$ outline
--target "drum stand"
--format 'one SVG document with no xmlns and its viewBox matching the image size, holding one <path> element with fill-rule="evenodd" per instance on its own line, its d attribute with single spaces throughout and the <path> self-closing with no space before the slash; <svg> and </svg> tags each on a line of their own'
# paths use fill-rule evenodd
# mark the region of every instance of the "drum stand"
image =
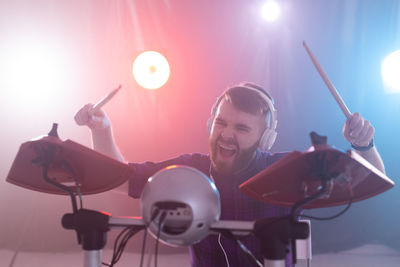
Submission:
<svg viewBox="0 0 400 267">
<path fill-rule="evenodd" d="M 261 240 L 264 259 L 264 266 L 269 267 L 284 267 L 287 250 L 287 246 L 290 240 L 301 239 L 306 239 L 309 234 L 309 225 L 304 222 L 299 222 L 293 221 L 289 218 L 272 218 L 258 220 L 254 222 L 246 221 L 219 221 L 213 224 L 210 228 L 210 234 L 226 233 L 228 231 L 236 236 L 242 236 L 254 233 Z M 84 209 L 80 209 L 77 213 L 69 214 L 65 214 L 62 219 L 62 224 L 65 229 L 71 229 L 76 230 L 81 239 L 81 243 L 84 253 L 84 267 L 100 267 L 102 263 L 102 250 L 106 243 L 106 232 L 113 228 L 130 227 L 134 227 L 134 231 L 138 232 L 145 228 L 145 224 L 140 217 L 113 217 L 105 213 Z M 295 246 L 291 245 L 295 264 Z"/>
<path fill-rule="evenodd" d="M 84 267 L 100 267 L 102 263 L 102 250 L 106 243 L 106 232 L 115 227 L 134 227 L 135 234 L 136 233 L 146 228 L 144 223 L 141 218 L 133 217 L 112 217 L 107 213 L 80 208 L 78 211 L 76 200 L 76 196 L 72 189 L 64 185 L 53 180 L 48 177 L 48 169 L 52 162 L 51 148 L 32 162 L 42 167 L 42 176 L 45 181 L 65 191 L 70 195 L 73 209 L 73 213 L 65 214 L 62 219 L 62 224 L 65 229 L 71 229 L 76 231 L 77 235 L 78 243 L 81 244 L 84 251 Z M 210 233 L 223 233 L 228 231 L 234 235 L 246 235 L 253 233 L 261 240 L 263 256 L 264 256 L 264 266 L 269 267 L 284 267 L 288 243 L 292 246 L 293 263 L 296 263 L 296 255 L 295 239 L 306 239 L 309 235 L 309 224 L 302 222 L 298 222 L 295 217 L 299 209 L 303 206 L 317 198 L 325 193 L 326 182 L 320 192 L 306 199 L 292 208 L 291 215 L 286 217 L 261 219 L 254 222 L 248 222 L 218 221 L 210 227 Z M 72 178 L 74 175 L 71 167 L 66 160 L 64 163 L 64 170 L 69 171 Z"/>
</svg>

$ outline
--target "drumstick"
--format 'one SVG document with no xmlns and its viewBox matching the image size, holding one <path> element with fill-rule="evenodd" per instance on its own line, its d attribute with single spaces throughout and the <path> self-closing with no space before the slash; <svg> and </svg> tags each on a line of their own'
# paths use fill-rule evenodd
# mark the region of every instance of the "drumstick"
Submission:
<svg viewBox="0 0 400 267">
<path fill-rule="evenodd" d="M 115 96 L 116 94 L 122 87 L 120 84 L 116 89 L 113 90 L 104 97 L 92 107 L 93 108 L 89 110 L 89 114 L 90 116 L 94 114 L 103 106 Z"/>
<path fill-rule="evenodd" d="M 305 42 L 306 41 L 303 41 L 303 45 L 317 70 L 333 96 L 348 120 L 351 117 L 351 113 L 347 107 L 337 91 L 333 85 L 330 81 L 327 75 L 322 68 L 310 50 Z"/>
</svg>

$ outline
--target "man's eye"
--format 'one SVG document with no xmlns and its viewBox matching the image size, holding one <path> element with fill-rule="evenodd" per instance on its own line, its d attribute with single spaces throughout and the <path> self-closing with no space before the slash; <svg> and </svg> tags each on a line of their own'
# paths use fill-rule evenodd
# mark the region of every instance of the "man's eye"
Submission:
<svg viewBox="0 0 400 267">
<path fill-rule="evenodd" d="M 249 128 L 245 127 L 239 127 L 236 129 L 240 132 L 245 133 L 247 133 L 251 130 Z"/>
</svg>

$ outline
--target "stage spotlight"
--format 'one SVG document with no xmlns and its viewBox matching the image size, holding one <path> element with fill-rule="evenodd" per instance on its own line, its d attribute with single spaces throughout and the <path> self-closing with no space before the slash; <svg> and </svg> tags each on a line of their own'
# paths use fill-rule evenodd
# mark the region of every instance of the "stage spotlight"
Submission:
<svg viewBox="0 0 400 267">
<path fill-rule="evenodd" d="M 133 74 L 136 81 L 139 85 L 147 89 L 157 89 L 163 86 L 167 81 L 169 77 L 170 73 L 170 68 L 168 62 L 164 56 L 157 52 L 153 51 L 145 51 L 137 56 L 133 64 Z"/>
<path fill-rule="evenodd" d="M 399 74 L 400 64 L 400 50 L 397 50 L 386 57 L 383 61 L 381 67 L 382 78 L 384 82 L 385 87 L 385 91 L 389 93 L 399 93 L 400 91 L 400 78 Z"/>
<path fill-rule="evenodd" d="M 269 0 L 263 6 L 261 10 L 262 15 L 264 19 L 270 22 L 274 21 L 279 17 L 280 13 L 280 7 L 275 1 Z"/>
</svg>

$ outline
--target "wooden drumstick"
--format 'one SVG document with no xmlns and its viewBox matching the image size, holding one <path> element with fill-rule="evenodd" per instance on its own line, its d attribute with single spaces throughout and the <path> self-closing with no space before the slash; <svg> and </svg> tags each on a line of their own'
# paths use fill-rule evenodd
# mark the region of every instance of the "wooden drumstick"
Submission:
<svg viewBox="0 0 400 267">
<path fill-rule="evenodd" d="M 351 113 L 347 107 L 337 91 L 333 85 L 330 81 L 327 75 L 322 68 L 310 50 L 305 42 L 306 41 L 303 41 L 303 45 L 317 70 L 333 96 L 348 120 L 351 117 Z"/>
<path fill-rule="evenodd" d="M 89 110 L 89 114 L 90 116 L 94 114 L 103 106 L 115 96 L 116 94 L 122 87 L 120 84 L 116 89 L 113 90 L 104 97 L 92 107 L 93 108 Z"/>
</svg>

